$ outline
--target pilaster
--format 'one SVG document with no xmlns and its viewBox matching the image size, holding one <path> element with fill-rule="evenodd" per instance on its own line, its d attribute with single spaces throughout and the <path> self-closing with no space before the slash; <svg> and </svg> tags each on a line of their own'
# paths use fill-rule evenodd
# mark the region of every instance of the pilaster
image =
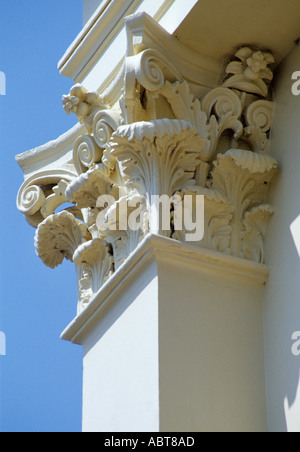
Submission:
<svg viewBox="0 0 300 452">
<path fill-rule="evenodd" d="M 83 404 L 83 430 L 109 432 L 152 431 L 156 432 L 201 431 L 267 431 L 266 419 L 262 317 L 262 297 L 268 276 L 267 266 L 179 243 L 163 237 L 149 234 L 122 266 L 92 299 L 87 307 L 63 332 L 62 339 L 83 345 L 84 361 Z"/>
<path fill-rule="evenodd" d="M 61 71 L 79 81 L 86 81 L 86 86 L 77 83 L 63 99 L 65 113 L 77 115 L 79 125 L 54 143 L 19 157 L 19 161 L 25 172 L 25 181 L 18 194 L 18 207 L 31 225 L 37 228 L 35 243 L 38 256 L 51 268 L 61 264 L 64 258 L 74 262 L 78 281 L 77 316 L 61 337 L 84 346 L 84 406 L 83 425 L 85 431 L 266 431 L 262 320 L 262 294 L 269 272 L 264 263 L 264 242 L 268 221 L 274 212 L 268 201 L 268 191 L 279 164 L 271 157 L 270 138 L 273 110 L 270 92 L 274 59 L 272 53 L 249 46 L 239 48 L 223 72 L 221 62 L 205 56 L 179 42 L 145 13 L 138 13 L 125 20 L 127 44 L 122 60 L 94 80 L 109 48 L 99 49 L 88 62 L 100 28 L 95 24 L 60 63 Z M 200 196 L 204 201 L 204 235 L 190 243 L 190 224 L 198 225 L 197 203 Z M 101 20 L 106 24 L 108 10 L 117 6 L 113 0 Z M 106 32 L 113 39 L 118 21 Z M 70 209 L 57 211 L 67 201 L 73 205 Z M 165 2 L 160 10 L 161 19 L 168 9 Z M 152 201 L 156 196 L 161 200 L 162 209 Z M 137 2 L 127 2 L 129 9 Z"/>
</svg>

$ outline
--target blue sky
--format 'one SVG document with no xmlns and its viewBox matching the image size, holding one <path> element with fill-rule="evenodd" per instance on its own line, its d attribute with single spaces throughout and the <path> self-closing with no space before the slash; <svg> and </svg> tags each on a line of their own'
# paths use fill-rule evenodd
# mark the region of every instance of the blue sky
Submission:
<svg viewBox="0 0 300 452">
<path fill-rule="evenodd" d="M 59 136 L 76 123 L 76 118 L 67 116 L 61 106 L 61 96 L 69 92 L 73 80 L 62 77 L 57 70 L 57 63 L 82 28 L 82 0 L 0 0 L 0 71 L 5 72 L 7 81 L 7 96 L 0 96 L 0 110 L 1 194 L 0 297 L 0 331 L 5 332 L 7 344 L 7 357 L 0 356 L 0 431 L 5 432 L 75 432 L 81 430 L 82 351 L 80 347 L 61 341 L 59 335 L 76 314 L 76 283 L 75 268 L 67 262 L 54 271 L 46 267 L 35 254 L 33 241 L 35 230 L 29 226 L 16 208 L 16 194 L 23 180 L 22 172 L 15 161 L 15 155 L 38 146 Z"/>
</svg>

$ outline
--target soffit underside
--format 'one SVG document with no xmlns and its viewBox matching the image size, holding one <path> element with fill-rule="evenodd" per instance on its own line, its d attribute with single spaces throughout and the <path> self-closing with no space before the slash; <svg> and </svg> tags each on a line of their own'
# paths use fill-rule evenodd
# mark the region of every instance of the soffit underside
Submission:
<svg viewBox="0 0 300 452">
<path fill-rule="evenodd" d="M 199 0 L 198 2 L 178 28 L 174 34 L 180 41 L 200 52 L 218 59 L 225 59 L 233 55 L 237 47 L 250 44 L 262 49 L 270 50 L 275 55 L 277 65 L 287 56 L 300 36 L 300 0 L 245 0 L 241 1 L 233 0 L 219 0 L 215 2 L 208 0 Z"/>
</svg>

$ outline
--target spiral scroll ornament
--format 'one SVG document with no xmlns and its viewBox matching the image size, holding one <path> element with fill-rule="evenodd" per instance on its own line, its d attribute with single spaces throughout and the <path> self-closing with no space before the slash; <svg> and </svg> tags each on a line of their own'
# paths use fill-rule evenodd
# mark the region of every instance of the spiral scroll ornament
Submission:
<svg viewBox="0 0 300 452">
<path fill-rule="evenodd" d="M 84 136 L 79 137 L 76 141 L 74 145 L 73 155 L 74 165 L 79 175 L 85 172 L 95 163 L 100 163 L 102 158 L 103 150 L 99 148 L 94 138 L 85 134 Z"/>
<path fill-rule="evenodd" d="M 166 80 L 173 82 L 179 81 L 183 82 L 184 80 L 181 75 L 173 65 L 161 54 L 153 49 L 149 49 L 136 56 L 135 65 L 135 72 L 137 81 L 147 90 L 152 92 L 160 90 L 164 85 Z"/>
<path fill-rule="evenodd" d="M 214 111 L 218 118 L 225 117 L 223 116 L 230 115 L 233 117 L 240 118 L 242 111 L 242 107 L 241 102 L 238 96 L 232 91 L 228 89 L 220 87 L 213 90 L 207 94 L 203 100 L 202 104 L 202 108 L 209 117 Z"/>
<path fill-rule="evenodd" d="M 103 111 L 99 111 L 95 116 L 93 120 L 93 125 L 92 127 L 93 135 L 97 145 L 101 148 L 106 148 L 113 134 L 117 129 L 119 125 L 120 121 L 120 113 L 112 111 L 111 112 Z"/>
<path fill-rule="evenodd" d="M 268 132 L 271 128 L 272 124 L 272 120 L 274 109 L 274 104 L 269 101 L 262 100 L 252 103 L 248 108 L 246 114 L 246 119 L 247 125 L 260 128 L 263 133 Z"/>
<path fill-rule="evenodd" d="M 245 134 L 246 138 L 249 142 L 253 151 L 260 153 L 270 154 L 270 143 L 269 139 L 268 134 L 272 126 L 272 120 L 274 109 L 274 104 L 269 101 L 261 100 L 253 103 L 249 106 L 246 112 L 245 118 L 247 126 L 245 129 Z"/>
<path fill-rule="evenodd" d="M 18 197 L 17 206 L 20 211 L 27 216 L 35 215 L 42 207 L 45 201 L 45 195 L 43 191 L 40 187 L 35 185 L 31 185 L 23 190 L 20 190 Z"/>
</svg>

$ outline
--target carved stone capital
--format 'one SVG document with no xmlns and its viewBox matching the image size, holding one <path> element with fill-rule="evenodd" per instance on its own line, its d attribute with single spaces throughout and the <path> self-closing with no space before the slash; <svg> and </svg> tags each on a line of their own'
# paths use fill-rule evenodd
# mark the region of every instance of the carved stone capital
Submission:
<svg viewBox="0 0 300 452">
<path fill-rule="evenodd" d="M 205 248 L 260 263 L 264 260 L 263 242 L 267 223 L 274 211 L 267 203 L 268 189 L 278 165 L 270 156 L 270 133 L 272 125 L 273 103 L 268 99 L 269 85 L 273 77 L 271 69 L 274 59 L 270 53 L 246 47 L 241 48 L 227 67 L 222 86 L 206 83 L 210 66 L 216 75 L 220 66 L 202 56 L 200 63 L 195 62 L 198 55 L 167 35 L 158 25 L 145 16 L 133 16 L 127 20 L 128 34 L 128 50 L 123 60 L 124 64 L 116 76 L 112 96 L 92 92 L 77 84 L 62 101 L 67 114 L 74 113 L 82 125 L 62 139 L 38 152 L 38 158 L 29 165 L 30 171 L 18 195 L 18 208 L 36 229 L 36 251 L 45 264 L 53 268 L 66 258 L 75 261 L 78 278 L 79 312 L 115 271 L 118 270 L 146 236 L 151 233 L 186 242 L 188 232 L 183 225 L 182 229 L 173 229 L 177 218 L 172 196 L 181 201 L 183 210 L 187 207 L 186 196 L 191 198 L 191 219 L 196 222 L 195 209 L 198 195 L 204 196 L 204 238 L 193 243 L 197 247 Z M 169 199 L 164 208 L 170 216 L 168 224 L 162 227 L 159 217 L 161 208 L 153 203 L 153 197 Z M 54 212 L 67 201 L 74 205 L 68 211 Z M 140 36 L 138 26 L 141 20 L 146 28 Z M 26 167 L 29 154 L 21 163 Z M 139 207 L 132 202 L 139 200 Z"/>
</svg>

